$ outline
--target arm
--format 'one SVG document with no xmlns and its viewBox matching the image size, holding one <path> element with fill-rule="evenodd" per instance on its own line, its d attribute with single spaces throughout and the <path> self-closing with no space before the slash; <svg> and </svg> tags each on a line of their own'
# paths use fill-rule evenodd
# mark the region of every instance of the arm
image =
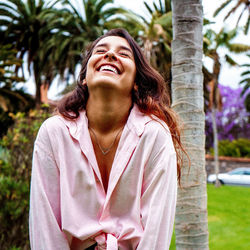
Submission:
<svg viewBox="0 0 250 250">
<path fill-rule="evenodd" d="M 61 229 L 60 200 L 60 189 L 59 170 L 54 159 L 45 122 L 40 129 L 35 143 L 33 155 L 32 173 L 31 182 L 30 205 L 29 225 L 31 250 L 70 250 L 69 245 L 65 235 L 64 234 Z"/>
<path fill-rule="evenodd" d="M 168 250 L 171 240 L 174 222 L 177 190 L 177 176 L 176 155 L 174 149 L 168 148 L 159 150 L 160 153 L 157 156 L 145 169 L 143 189 L 141 200 L 141 210 L 142 224 L 144 228 L 144 233 L 136 250 Z"/>
</svg>

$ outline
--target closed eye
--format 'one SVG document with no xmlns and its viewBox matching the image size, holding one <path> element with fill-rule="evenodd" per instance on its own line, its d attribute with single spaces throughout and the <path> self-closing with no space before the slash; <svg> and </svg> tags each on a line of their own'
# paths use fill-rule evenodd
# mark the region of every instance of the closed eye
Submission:
<svg viewBox="0 0 250 250">
<path fill-rule="evenodd" d="M 129 56 L 129 54 L 127 53 L 121 52 L 120 55 L 125 56 Z"/>
<path fill-rule="evenodd" d="M 95 51 L 97 52 L 95 53 L 105 53 L 107 51 L 103 49 L 99 49 Z"/>
<path fill-rule="evenodd" d="M 120 55 L 124 57 L 129 57 L 129 58 L 133 56 L 128 52 L 124 51 L 126 52 L 121 51 L 123 52 L 119 52 Z"/>
</svg>

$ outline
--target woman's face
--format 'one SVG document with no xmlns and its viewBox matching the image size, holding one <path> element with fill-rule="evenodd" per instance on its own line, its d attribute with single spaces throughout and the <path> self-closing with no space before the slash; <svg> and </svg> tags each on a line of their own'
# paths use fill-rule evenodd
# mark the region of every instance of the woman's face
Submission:
<svg viewBox="0 0 250 250">
<path fill-rule="evenodd" d="M 133 52 L 126 39 L 116 36 L 109 36 L 102 39 L 98 42 L 94 48 L 91 56 L 89 60 L 87 65 L 86 80 L 88 88 L 91 93 L 91 89 L 98 87 L 115 89 L 124 95 L 130 95 L 131 97 L 131 92 L 135 83 L 136 69 Z"/>
</svg>

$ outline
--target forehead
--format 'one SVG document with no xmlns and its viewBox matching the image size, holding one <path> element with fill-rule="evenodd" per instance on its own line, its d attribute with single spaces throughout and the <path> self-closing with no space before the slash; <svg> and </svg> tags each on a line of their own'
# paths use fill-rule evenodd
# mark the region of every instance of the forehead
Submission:
<svg viewBox="0 0 250 250">
<path fill-rule="evenodd" d="M 131 49 L 130 45 L 129 44 L 126 39 L 118 36 L 108 36 L 103 38 L 99 41 L 98 42 L 95 46 L 95 47 L 100 45 L 103 44 L 104 44 L 108 46 L 117 47 L 127 47 Z"/>
</svg>

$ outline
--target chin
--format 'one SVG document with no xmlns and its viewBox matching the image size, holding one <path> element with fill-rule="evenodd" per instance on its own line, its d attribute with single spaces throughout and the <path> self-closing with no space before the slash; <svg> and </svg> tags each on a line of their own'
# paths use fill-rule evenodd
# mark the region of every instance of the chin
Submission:
<svg viewBox="0 0 250 250">
<path fill-rule="evenodd" d="M 90 83 L 88 83 L 88 87 L 91 88 L 116 88 L 118 87 L 117 82 L 118 81 L 113 80 L 115 81 L 111 81 L 110 79 L 101 79 L 103 80 L 94 81 Z"/>
</svg>

